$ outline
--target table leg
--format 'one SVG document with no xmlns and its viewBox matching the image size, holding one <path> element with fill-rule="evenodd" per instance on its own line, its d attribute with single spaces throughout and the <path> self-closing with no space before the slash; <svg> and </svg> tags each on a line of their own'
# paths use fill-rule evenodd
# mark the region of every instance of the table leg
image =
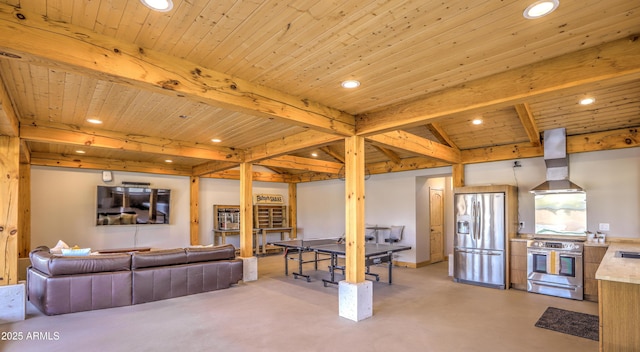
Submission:
<svg viewBox="0 0 640 352">
<path fill-rule="evenodd" d="M 392 282 L 392 266 L 393 268 L 392 259 L 392 253 L 388 254 L 388 268 L 389 280 L 389 284 L 393 283 Z"/>
<path fill-rule="evenodd" d="M 288 276 L 288 248 L 285 248 L 284 251 L 285 270 L 285 276 Z"/>
<path fill-rule="evenodd" d="M 296 280 L 298 276 L 301 276 L 306 278 L 307 282 L 310 282 L 310 276 L 308 275 L 303 274 L 303 254 L 304 250 L 300 249 L 298 249 L 298 270 L 297 274 L 295 271 L 293 274 L 295 279 L 296 277 Z"/>
<path fill-rule="evenodd" d="M 338 255 L 331 252 L 330 257 L 330 264 L 329 268 L 330 276 L 330 280 L 323 279 L 323 283 L 325 287 L 330 283 L 333 284 L 338 284 L 335 280 L 335 272 L 337 265 L 337 261 Z"/>
</svg>

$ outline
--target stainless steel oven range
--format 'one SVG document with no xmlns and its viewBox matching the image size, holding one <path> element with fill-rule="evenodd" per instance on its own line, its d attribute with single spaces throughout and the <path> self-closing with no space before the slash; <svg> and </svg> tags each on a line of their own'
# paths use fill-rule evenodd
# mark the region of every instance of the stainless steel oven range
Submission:
<svg viewBox="0 0 640 352">
<path fill-rule="evenodd" d="M 583 300 L 583 258 L 584 242 L 577 240 L 535 239 L 527 241 L 527 247 L 528 291 L 531 292 L 555 296 L 579 300 Z"/>
</svg>

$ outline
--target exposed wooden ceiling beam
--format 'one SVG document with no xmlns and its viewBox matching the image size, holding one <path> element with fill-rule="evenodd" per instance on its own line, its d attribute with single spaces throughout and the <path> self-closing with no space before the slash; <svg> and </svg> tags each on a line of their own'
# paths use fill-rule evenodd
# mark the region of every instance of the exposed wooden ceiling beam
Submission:
<svg viewBox="0 0 640 352">
<path fill-rule="evenodd" d="M 383 147 L 375 144 L 372 146 L 389 158 L 392 162 L 397 163 L 395 164 L 400 163 L 402 159 L 394 151 Z"/>
<path fill-rule="evenodd" d="M 343 164 L 315 159 L 292 156 L 281 156 L 270 159 L 263 160 L 258 162 L 259 165 L 281 168 L 290 169 L 302 170 L 314 172 L 320 172 L 324 173 L 337 174 L 343 166 Z"/>
<path fill-rule="evenodd" d="M 367 139 L 372 141 L 415 153 L 451 163 L 459 163 L 461 160 L 460 151 L 418 136 L 402 131 L 393 131 L 367 137 Z"/>
<path fill-rule="evenodd" d="M 601 81 L 628 81 L 640 78 L 640 40 L 635 37 L 618 40 L 539 62 L 534 64 L 514 69 L 429 94 L 421 98 L 357 116 L 356 121 L 358 135 L 368 135 L 431 122 L 440 117 L 465 111 L 474 112 L 522 103 L 525 99 Z"/>
<path fill-rule="evenodd" d="M 524 103 L 522 104 L 517 104 L 514 106 L 522 124 L 533 146 L 537 146 L 541 145 L 540 136 L 536 123 L 530 108 L 529 104 Z"/>
<path fill-rule="evenodd" d="M 480 148 L 461 151 L 462 160 L 461 164 L 467 164 L 515 159 L 522 158 L 526 158 L 539 157 L 543 155 L 543 146 L 532 146 L 531 143 L 523 143 L 521 144 L 514 144 L 484 148 Z"/>
<path fill-rule="evenodd" d="M 635 127 L 594 133 L 579 135 L 567 136 L 567 153 L 571 154 L 574 153 L 588 152 L 639 147 L 640 145 L 640 126 Z"/>
<path fill-rule="evenodd" d="M 343 139 L 343 137 L 312 130 L 307 131 L 279 139 L 260 145 L 249 148 L 245 150 L 245 161 L 255 163 L 261 160 L 282 155 L 306 148 L 321 146 Z"/>
<path fill-rule="evenodd" d="M 237 162 L 241 162 L 243 158 L 243 152 L 229 148 L 203 145 L 190 142 L 172 140 L 160 138 L 120 133 L 96 129 L 90 129 L 56 123 L 44 124 L 40 123 L 24 124 L 20 126 L 20 138 L 32 141 L 50 142 L 60 144 L 81 145 L 87 147 L 95 147 L 154 153 L 164 155 L 190 157 L 204 159 Z"/>
<path fill-rule="evenodd" d="M 403 159 L 398 163 L 385 162 L 371 163 L 366 165 L 367 170 L 372 174 L 380 174 L 392 172 L 398 172 L 429 168 L 441 167 L 445 167 L 449 165 L 449 163 L 442 161 L 426 157 L 412 157 Z"/>
<path fill-rule="evenodd" d="M 381 174 L 392 172 L 398 172 L 429 168 L 441 167 L 445 167 L 449 165 L 448 163 L 424 157 L 403 158 L 398 164 L 390 161 L 384 162 L 372 163 L 366 164 L 366 169 L 370 175 Z M 337 174 L 332 174 L 313 172 L 306 172 L 304 173 L 294 174 L 290 176 L 290 182 L 295 183 L 309 182 L 335 179 L 340 176 Z"/>
<path fill-rule="evenodd" d="M 31 159 L 31 165 L 85 169 L 107 170 L 133 172 L 141 172 L 157 174 L 183 176 L 189 176 L 191 173 L 191 168 L 172 164 L 171 165 L 146 162 L 89 157 L 85 156 L 69 155 L 49 153 L 33 153 Z"/>
<path fill-rule="evenodd" d="M 253 172 L 252 181 L 273 182 L 281 182 L 286 183 L 290 182 L 288 175 L 277 174 L 273 173 L 259 172 Z M 202 176 L 202 177 L 222 179 L 240 180 L 240 170 L 226 170 L 218 172 Z"/>
<path fill-rule="evenodd" d="M 426 127 L 434 136 L 440 143 L 446 145 L 455 149 L 459 149 L 455 143 L 450 137 L 444 130 L 439 123 L 435 122 L 427 124 L 426 123 Z"/>
<path fill-rule="evenodd" d="M 640 126 L 632 128 L 577 135 L 567 136 L 567 154 L 629 148 L 640 146 Z M 533 146 L 529 143 L 525 144 L 521 144 L 498 146 L 462 151 L 462 163 L 467 164 L 516 159 L 521 158 L 542 157 L 544 154 L 543 146 Z"/>
<path fill-rule="evenodd" d="M 342 153 L 338 151 L 333 149 L 334 148 L 330 145 L 322 147 L 319 149 L 339 162 L 343 164 L 345 163 L 344 157 Z"/>
<path fill-rule="evenodd" d="M 50 21 L 44 16 L 24 12 L 5 4 L 0 4 L 0 50 L 4 52 L 6 57 L 28 62 L 35 65 L 54 65 L 68 71 L 166 94 L 270 118 L 275 118 L 297 125 L 346 136 L 353 135 L 355 131 L 355 120 L 353 116 L 302 98 L 297 97 L 199 66 L 188 61 L 150 50 L 67 23 Z M 22 16 L 16 16 L 18 11 Z"/>
<path fill-rule="evenodd" d="M 199 176 L 229 169 L 239 166 L 239 163 L 230 162 L 224 161 L 211 161 L 192 167 L 192 176 Z"/>
<path fill-rule="evenodd" d="M 20 142 L 20 163 L 26 164 L 30 164 L 31 162 L 31 151 L 29 146 L 25 140 L 21 139 Z"/>
<path fill-rule="evenodd" d="M 633 128 L 571 136 L 567 136 L 567 153 L 575 153 L 627 148 L 640 147 L 640 126 Z M 462 162 L 457 165 L 517 159 L 522 158 L 543 157 L 543 146 L 533 146 L 529 143 L 499 146 L 461 151 Z M 367 164 L 366 168 L 370 174 L 380 174 L 394 172 L 409 171 L 419 169 L 442 167 L 450 166 L 450 163 L 425 157 L 403 158 L 400 163 L 384 162 Z M 288 182 L 299 183 L 335 179 L 339 175 L 320 172 L 310 171 L 289 176 Z"/>
<path fill-rule="evenodd" d="M 0 76 L 0 135 L 4 135 L 12 137 L 17 137 L 19 134 L 19 121 L 18 116 L 15 110 L 9 95 L 6 89 L 6 85 L 2 76 Z"/>
</svg>

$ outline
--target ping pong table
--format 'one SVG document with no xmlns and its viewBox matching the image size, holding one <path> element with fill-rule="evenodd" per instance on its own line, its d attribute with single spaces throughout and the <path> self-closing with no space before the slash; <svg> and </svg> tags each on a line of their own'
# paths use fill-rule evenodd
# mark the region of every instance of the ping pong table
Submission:
<svg viewBox="0 0 640 352">
<path fill-rule="evenodd" d="M 341 242 L 341 239 L 335 238 L 331 239 L 289 240 L 268 243 L 272 246 L 284 247 L 285 273 L 288 277 L 288 260 L 294 260 L 298 262 L 298 272 L 292 272 L 294 278 L 303 277 L 309 282 L 311 281 L 310 276 L 303 273 L 303 264 L 308 263 L 314 263 L 314 269 L 318 271 L 318 262 L 329 260 L 330 264 L 328 265 L 330 276 L 330 280 L 322 279 L 325 287 L 329 284 L 339 284 L 335 279 L 335 271 L 340 269 L 344 273 L 345 267 L 338 265 L 338 258 L 346 254 L 345 244 Z M 366 269 L 365 274 L 374 277 L 379 282 L 379 275 L 375 273 L 370 272 L 370 266 L 383 263 L 388 263 L 388 283 L 392 284 L 393 253 L 411 249 L 411 246 L 406 246 L 394 244 L 383 244 L 365 243 L 365 265 Z M 312 259 L 307 259 L 303 258 L 303 253 L 313 253 Z"/>
</svg>

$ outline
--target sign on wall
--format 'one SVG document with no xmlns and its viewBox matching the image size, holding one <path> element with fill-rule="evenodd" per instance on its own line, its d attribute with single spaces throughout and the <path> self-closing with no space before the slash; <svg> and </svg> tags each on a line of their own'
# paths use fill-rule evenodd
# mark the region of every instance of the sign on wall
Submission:
<svg viewBox="0 0 640 352">
<path fill-rule="evenodd" d="M 283 196 L 278 194 L 255 194 L 254 204 L 284 204 Z"/>
</svg>

